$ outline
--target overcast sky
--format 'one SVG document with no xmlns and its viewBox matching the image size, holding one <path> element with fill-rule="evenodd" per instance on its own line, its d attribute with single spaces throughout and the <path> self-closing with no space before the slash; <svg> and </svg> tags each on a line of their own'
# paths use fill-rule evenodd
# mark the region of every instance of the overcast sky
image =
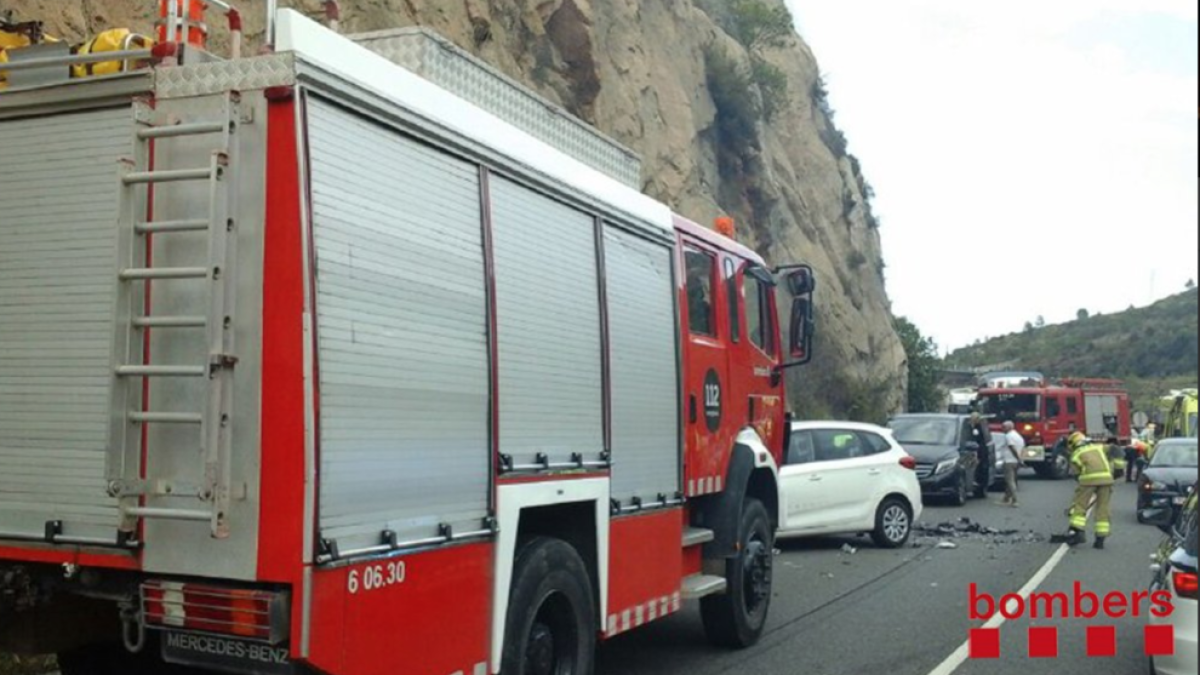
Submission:
<svg viewBox="0 0 1200 675">
<path fill-rule="evenodd" d="M 789 0 L 800 32 L 818 57 L 838 123 L 876 192 L 874 205 L 881 222 L 888 289 L 896 314 L 907 316 L 944 350 L 1015 331 L 1041 314 L 1049 324 L 1074 319 L 1077 310 L 1113 312 L 1179 292 L 1197 275 L 1198 222 L 1197 7 L 1195 0 L 1015 0 L 998 4 L 955 0 Z"/>
</svg>

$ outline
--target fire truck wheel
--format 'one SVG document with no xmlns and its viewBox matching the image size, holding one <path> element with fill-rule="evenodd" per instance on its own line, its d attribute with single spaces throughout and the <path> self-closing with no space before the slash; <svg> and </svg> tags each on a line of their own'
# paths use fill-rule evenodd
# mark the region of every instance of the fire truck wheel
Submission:
<svg viewBox="0 0 1200 675">
<path fill-rule="evenodd" d="M 1061 480 L 1067 477 L 1069 473 L 1070 461 L 1068 455 L 1065 450 L 1055 452 L 1053 460 L 1049 465 L 1048 476 L 1054 480 Z"/>
<path fill-rule="evenodd" d="M 93 645 L 59 653 L 56 658 L 62 675 L 115 675 L 118 671 L 115 663 L 120 655 L 121 646 L 115 645 Z"/>
<path fill-rule="evenodd" d="M 521 545 L 515 566 L 507 615 L 505 639 L 500 675 L 592 675 L 596 632 L 595 609 L 590 579 L 585 564 L 573 547 L 558 539 L 537 537 Z"/>
<path fill-rule="evenodd" d="M 1069 476 L 1069 456 L 1064 442 L 1060 440 L 1053 448 L 1044 461 L 1035 465 L 1035 471 L 1040 478 L 1051 480 L 1060 480 Z"/>
<path fill-rule="evenodd" d="M 707 596 L 701 599 L 701 613 L 706 635 L 714 645 L 741 649 L 757 643 L 763 631 L 771 597 L 773 554 L 773 531 L 767 511 L 761 502 L 748 497 L 744 504 L 738 535 L 738 554 L 726 561 L 727 589 L 725 593 Z"/>
<path fill-rule="evenodd" d="M 119 643 L 110 643 L 91 645 L 57 654 L 60 675 L 199 675 L 199 671 L 189 668 L 164 663 L 159 656 L 159 642 L 150 634 L 142 651 L 136 654 L 130 653 Z"/>
</svg>

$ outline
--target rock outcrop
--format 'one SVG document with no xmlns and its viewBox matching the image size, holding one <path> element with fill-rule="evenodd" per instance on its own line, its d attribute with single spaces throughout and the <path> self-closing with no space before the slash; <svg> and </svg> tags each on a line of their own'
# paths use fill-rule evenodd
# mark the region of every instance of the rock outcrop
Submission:
<svg viewBox="0 0 1200 675">
<path fill-rule="evenodd" d="M 827 108 L 816 57 L 790 27 L 776 43 L 749 50 L 733 36 L 738 33 L 728 0 L 341 0 L 342 31 L 357 32 L 415 24 L 427 25 L 642 154 L 644 191 L 693 219 L 709 223 L 718 215 L 733 215 L 739 223 L 739 237 L 775 263 L 802 261 L 812 264 L 820 276 L 817 297 L 819 327 L 816 360 L 792 375 L 793 402 L 799 414 L 874 418 L 903 406 L 906 356 L 895 332 L 885 287 L 878 223 L 869 210 L 870 189 Z M 25 0 L 19 4 L 22 17 L 44 19 L 50 32 L 74 40 L 111 26 L 129 26 L 148 32 L 156 4 L 147 0 Z M 786 100 L 774 97 L 772 115 L 764 115 L 762 91 L 751 74 L 755 60 L 786 78 Z M 262 41 L 262 1 L 242 4 L 250 42 Z M 282 3 L 319 15 L 316 0 Z M 770 7 L 781 7 L 783 0 L 763 0 Z M 735 74 L 722 80 L 720 68 Z"/>
</svg>

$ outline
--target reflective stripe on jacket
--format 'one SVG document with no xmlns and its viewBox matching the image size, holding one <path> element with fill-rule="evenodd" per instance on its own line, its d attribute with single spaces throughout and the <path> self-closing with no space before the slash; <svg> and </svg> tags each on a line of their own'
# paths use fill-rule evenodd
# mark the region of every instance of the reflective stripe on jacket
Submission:
<svg viewBox="0 0 1200 675">
<path fill-rule="evenodd" d="M 1089 443 L 1075 450 L 1070 460 L 1078 473 L 1078 482 L 1082 485 L 1111 485 L 1114 481 L 1112 470 L 1107 454 L 1107 446 L 1099 443 Z"/>
</svg>

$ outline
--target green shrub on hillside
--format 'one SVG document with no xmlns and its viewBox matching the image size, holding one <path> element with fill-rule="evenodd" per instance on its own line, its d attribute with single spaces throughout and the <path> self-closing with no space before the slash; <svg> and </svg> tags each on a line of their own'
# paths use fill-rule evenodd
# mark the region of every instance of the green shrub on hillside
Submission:
<svg viewBox="0 0 1200 675">
<path fill-rule="evenodd" d="M 761 0 L 729 0 L 728 7 L 733 24 L 731 33 L 747 50 L 754 52 L 766 49 L 776 49 L 785 46 L 789 37 L 793 34 L 793 22 L 791 14 L 785 6 L 771 7 Z"/>
<path fill-rule="evenodd" d="M 773 119 L 776 113 L 786 108 L 790 102 L 787 76 L 781 69 L 755 55 L 752 59 L 752 78 L 757 85 L 761 94 L 764 119 L 769 122 Z"/>
<path fill-rule="evenodd" d="M 721 47 L 713 46 L 705 51 L 707 83 L 716 109 L 716 124 L 721 146 L 739 156 L 748 147 L 757 147 L 757 125 L 760 113 L 751 90 L 752 84 L 750 74 Z"/>
<path fill-rule="evenodd" d="M 745 48 L 751 59 L 751 67 L 748 75 L 738 73 L 738 79 L 744 79 L 746 84 L 757 87 L 762 109 L 747 100 L 754 108 L 754 117 L 771 121 L 777 113 L 789 104 L 787 74 L 764 58 L 764 50 L 783 48 L 793 33 L 792 17 L 786 7 L 772 7 L 760 0 L 729 0 L 725 4 L 713 7 L 710 2 L 702 5 L 726 31 Z M 713 63 L 714 59 L 720 60 L 722 56 L 706 55 L 709 67 L 711 81 L 713 65 L 727 66 L 732 64 Z M 728 79 L 728 73 L 718 73 L 716 77 Z M 734 87 L 733 91 L 741 93 L 742 87 Z"/>
</svg>

